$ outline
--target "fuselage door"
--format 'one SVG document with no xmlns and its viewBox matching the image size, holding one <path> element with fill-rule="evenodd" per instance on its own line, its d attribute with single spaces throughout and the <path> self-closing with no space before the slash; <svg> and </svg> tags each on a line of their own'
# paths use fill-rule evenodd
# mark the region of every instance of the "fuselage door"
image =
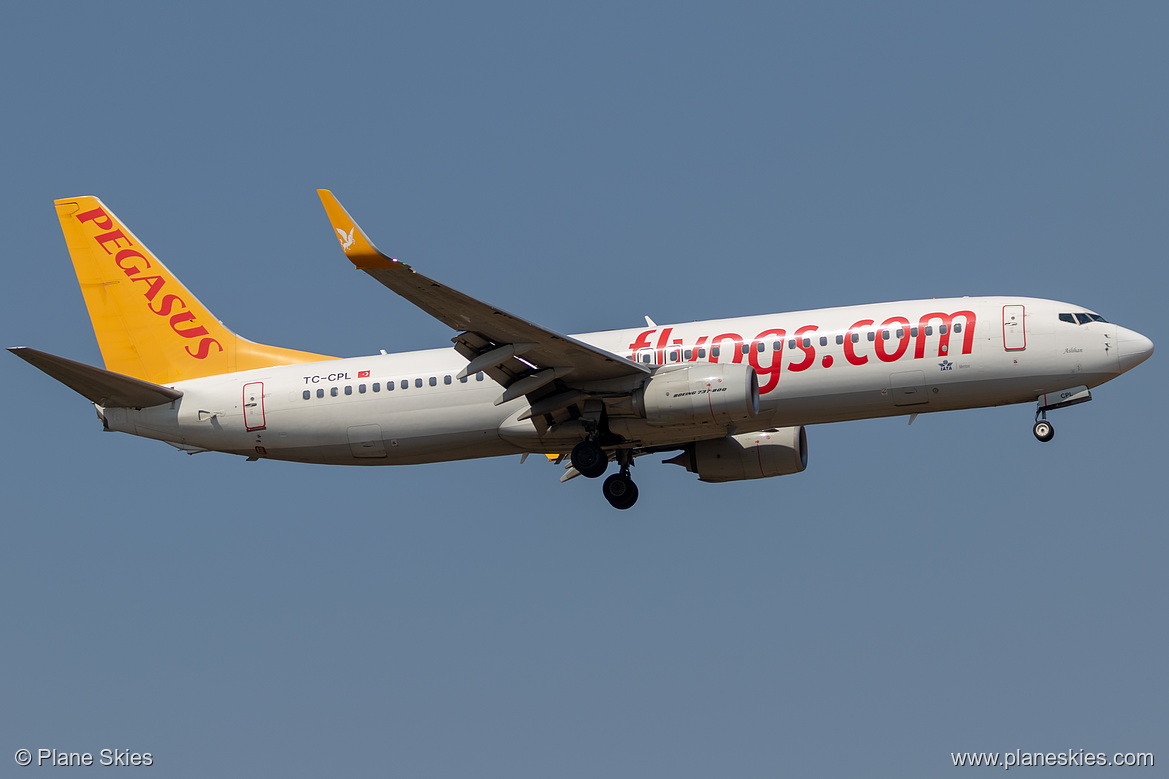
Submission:
<svg viewBox="0 0 1169 779">
<path fill-rule="evenodd" d="M 892 374 L 890 378 L 890 388 L 894 405 L 901 406 L 924 404 L 929 402 L 929 397 L 926 388 L 924 373 L 920 371 L 907 371 Z"/>
<path fill-rule="evenodd" d="M 356 458 L 383 458 L 387 456 L 382 437 L 380 426 L 376 424 L 365 424 L 367 425 L 350 426 L 347 431 L 352 455 Z"/>
<path fill-rule="evenodd" d="M 1003 339 L 1004 349 L 1008 351 L 1018 351 L 1026 348 L 1025 318 L 1025 309 L 1023 305 L 1004 305 L 1003 310 Z"/>
<path fill-rule="evenodd" d="M 263 382 L 254 382 L 245 384 L 243 388 L 243 409 L 245 426 L 248 431 L 260 430 L 266 427 L 263 395 Z"/>
</svg>

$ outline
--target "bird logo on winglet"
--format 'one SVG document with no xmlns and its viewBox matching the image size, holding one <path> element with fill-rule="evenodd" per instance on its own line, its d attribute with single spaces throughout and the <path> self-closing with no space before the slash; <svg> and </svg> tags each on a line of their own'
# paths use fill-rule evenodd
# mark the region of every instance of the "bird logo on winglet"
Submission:
<svg viewBox="0 0 1169 779">
<path fill-rule="evenodd" d="M 354 228 L 351 228 L 347 234 L 342 228 L 334 228 L 338 234 L 343 251 L 347 251 L 354 245 Z"/>
</svg>

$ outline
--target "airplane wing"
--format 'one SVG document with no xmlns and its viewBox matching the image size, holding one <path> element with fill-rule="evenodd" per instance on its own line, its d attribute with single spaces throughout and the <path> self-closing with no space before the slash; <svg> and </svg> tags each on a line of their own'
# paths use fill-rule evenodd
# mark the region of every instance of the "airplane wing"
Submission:
<svg viewBox="0 0 1169 779">
<path fill-rule="evenodd" d="M 558 381 L 560 390 L 585 383 L 650 375 L 649 367 L 535 324 L 464 294 L 414 271 L 410 266 L 388 256 L 378 250 L 330 191 L 322 189 L 318 193 L 346 255 L 356 267 L 442 322 L 462 332 L 452 340 L 457 351 L 470 361 L 460 377 L 483 370 L 506 389 L 497 404 L 525 395 L 532 401 L 550 396 L 553 383 Z"/>
</svg>

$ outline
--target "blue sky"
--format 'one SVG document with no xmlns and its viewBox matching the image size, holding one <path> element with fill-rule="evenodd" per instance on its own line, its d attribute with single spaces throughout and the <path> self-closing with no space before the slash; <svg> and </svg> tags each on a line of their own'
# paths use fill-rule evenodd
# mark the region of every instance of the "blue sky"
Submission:
<svg viewBox="0 0 1169 779">
<path fill-rule="evenodd" d="M 103 432 L 88 403 L 15 358 L 0 360 L 5 407 L 0 595 L 0 761 L 22 748 L 151 751 L 156 775 L 638 776 L 939 775 L 955 751 L 1150 751 L 1169 761 L 1165 623 L 1164 412 L 1155 395 L 1169 381 L 1161 355 L 1095 392 L 1095 402 L 1052 414 L 1057 438 L 1042 446 L 1031 437 L 1031 405 L 814 427 L 805 474 L 718 486 L 644 457 L 635 471 L 642 499 L 632 512 L 611 511 L 593 482 L 558 483 L 555 466 L 512 458 L 388 469 L 346 469 L 186 455 L 149 441 Z M 1169 12 L 1160 4 L 416 4 L 26 4 L 8 9 L 0 40 L 6 282 L 0 290 L 3 345 L 27 345 L 99 365 L 101 360 L 50 201 L 60 196 L 98 194 L 229 327 L 254 340 L 340 356 L 444 346 L 452 333 L 352 268 L 341 254 L 313 190 L 331 187 L 378 245 L 431 276 L 555 330 L 571 332 L 826 306 L 949 295 L 1018 294 L 1074 301 L 1165 344 Z"/>
</svg>

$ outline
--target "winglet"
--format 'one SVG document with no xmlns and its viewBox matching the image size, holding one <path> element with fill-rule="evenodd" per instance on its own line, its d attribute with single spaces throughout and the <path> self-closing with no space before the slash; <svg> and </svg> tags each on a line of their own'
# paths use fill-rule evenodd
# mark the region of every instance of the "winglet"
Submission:
<svg viewBox="0 0 1169 779">
<path fill-rule="evenodd" d="M 389 257 L 377 249 L 329 189 L 317 189 L 318 193 L 330 222 L 346 256 L 359 269 L 363 270 L 399 267 L 409 270 L 409 266 Z"/>
</svg>

